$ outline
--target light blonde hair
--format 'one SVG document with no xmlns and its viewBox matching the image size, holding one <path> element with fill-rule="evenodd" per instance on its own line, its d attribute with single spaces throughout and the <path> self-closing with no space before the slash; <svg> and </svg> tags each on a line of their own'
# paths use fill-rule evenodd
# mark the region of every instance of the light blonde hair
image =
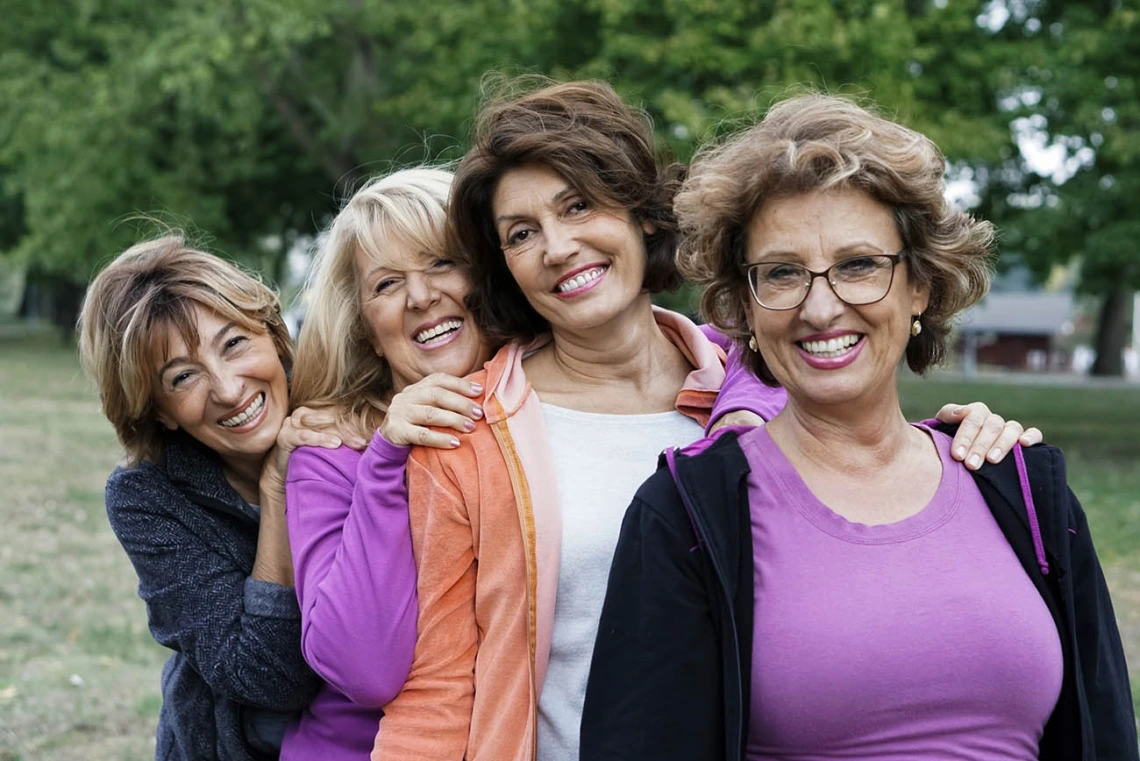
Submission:
<svg viewBox="0 0 1140 761">
<path fill-rule="evenodd" d="M 371 259 L 382 259 L 386 245 L 395 238 L 423 250 L 444 252 L 447 206 L 453 177 L 449 171 L 423 167 L 403 170 L 367 182 L 344 205 L 322 236 L 306 289 L 307 311 L 298 342 L 291 392 L 293 407 L 335 408 L 343 423 L 371 432 L 382 421 L 392 389 L 392 375 L 388 361 L 376 354 L 367 323 L 363 317 L 359 278 L 354 257 L 361 250 Z"/>
<path fill-rule="evenodd" d="M 742 269 L 746 258 L 747 228 L 756 213 L 770 199 L 834 188 L 854 188 L 865 192 L 892 211 L 910 276 L 930 290 L 929 305 L 921 317 L 922 331 L 907 344 L 906 357 L 910 369 L 921 373 L 944 358 L 953 316 L 981 299 L 988 290 L 992 266 L 993 226 L 951 209 L 944 197 L 945 157 L 926 136 L 881 116 L 848 99 L 823 94 L 794 97 L 772 107 L 761 122 L 699 152 L 674 205 L 684 238 L 677 262 L 684 276 L 705 286 L 700 303 L 703 316 L 739 341 L 754 373 L 767 384 L 777 383 L 760 354 L 748 350 L 748 310 L 751 297 Z"/>
<path fill-rule="evenodd" d="M 162 458 L 161 430 L 155 401 L 157 360 L 168 350 L 163 339 L 174 329 L 191 349 L 199 345 L 194 307 L 203 307 L 251 332 L 271 335 L 286 371 L 292 362 L 292 348 L 277 294 L 257 276 L 225 260 L 189 246 L 183 236 L 177 233 L 134 245 L 105 267 L 88 287 L 79 319 L 79 345 L 82 365 L 99 389 L 103 412 L 114 428 L 131 464 L 144 460 L 158 461 Z"/>
</svg>

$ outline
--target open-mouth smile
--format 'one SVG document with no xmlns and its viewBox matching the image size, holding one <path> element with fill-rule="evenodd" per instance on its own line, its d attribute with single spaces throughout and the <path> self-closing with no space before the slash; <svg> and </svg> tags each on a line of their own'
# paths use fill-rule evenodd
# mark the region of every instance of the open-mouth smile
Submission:
<svg viewBox="0 0 1140 761">
<path fill-rule="evenodd" d="M 237 413 L 227 418 L 220 420 L 218 424 L 230 429 L 249 427 L 251 423 L 260 419 L 266 407 L 266 392 L 259 392 Z"/>
<path fill-rule="evenodd" d="M 561 298 L 572 298 L 590 290 L 599 284 L 609 269 L 609 265 L 590 265 L 574 272 L 561 279 L 555 286 L 554 293 Z"/>
</svg>

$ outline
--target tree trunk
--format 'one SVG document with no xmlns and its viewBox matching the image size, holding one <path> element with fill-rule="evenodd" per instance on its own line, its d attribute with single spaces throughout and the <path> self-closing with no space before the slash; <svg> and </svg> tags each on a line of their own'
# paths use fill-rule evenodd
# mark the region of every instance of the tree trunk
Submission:
<svg viewBox="0 0 1140 761">
<path fill-rule="evenodd" d="M 1099 318 L 1095 342 L 1096 358 L 1090 372 L 1095 376 L 1124 376 L 1123 352 L 1128 338 L 1127 323 L 1128 309 L 1131 299 L 1131 292 L 1123 287 L 1116 287 L 1109 291 L 1103 302 Z"/>
</svg>

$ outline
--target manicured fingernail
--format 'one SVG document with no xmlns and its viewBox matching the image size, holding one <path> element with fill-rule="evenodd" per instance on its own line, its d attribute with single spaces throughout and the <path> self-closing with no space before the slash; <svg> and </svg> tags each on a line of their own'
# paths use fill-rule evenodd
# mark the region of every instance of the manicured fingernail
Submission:
<svg viewBox="0 0 1140 761">
<path fill-rule="evenodd" d="M 964 413 L 965 407 L 958 406 L 954 408 L 951 412 L 951 414 L 956 415 L 960 415 Z"/>
<path fill-rule="evenodd" d="M 333 448 L 339 448 L 343 443 L 340 438 L 332 437 L 331 442 Z"/>
<path fill-rule="evenodd" d="M 1001 449 L 995 447 L 988 452 L 987 459 L 992 462 L 999 462 L 1003 454 Z"/>
<path fill-rule="evenodd" d="M 979 455 L 975 454 L 971 455 L 967 461 L 968 466 L 975 469 L 979 467 L 982 463 L 982 459 Z"/>
<path fill-rule="evenodd" d="M 471 389 L 472 393 L 478 394 L 482 393 L 483 389 L 482 385 L 477 383 L 471 383 Z"/>
<path fill-rule="evenodd" d="M 474 422 L 470 420 L 464 420 L 464 426 L 465 430 L 469 432 L 473 431 L 476 427 Z"/>
<path fill-rule="evenodd" d="M 367 442 L 362 438 L 353 438 L 351 447 L 355 448 L 362 449 L 366 446 Z"/>
<path fill-rule="evenodd" d="M 965 446 L 960 446 L 955 449 L 955 453 L 956 457 L 960 459 L 964 459 L 966 455 L 967 450 Z"/>
<path fill-rule="evenodd" d="M 456 438 L 452 438 L 449 443 L 452 448 L 456 448 L 460 446 L 460 441 Z"/>
<path fill-rule="evenodd" d="M 472 415 L 477 419 L 482 417 L 484 413 L 482 408 L 478 405 L 472 406 Z"/>
</svg>

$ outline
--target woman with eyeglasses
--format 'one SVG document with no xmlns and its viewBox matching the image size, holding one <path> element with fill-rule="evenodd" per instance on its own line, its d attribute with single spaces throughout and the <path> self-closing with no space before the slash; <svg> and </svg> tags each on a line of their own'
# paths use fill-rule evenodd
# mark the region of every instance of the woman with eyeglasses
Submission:
<svg viewBox="0 0 1140 761">
<path fill-rule="evenodd" d="M 898 404 L 897 373 L 902 358 L 920 374 L 944 357 L 952 318 L 988 291 L 993 227 L 949 208 L 943 197 L 945 160 L 928 138 L 842 99 L 810 95 L 780 103 L 758 125 L 699 155 L 675 205 L 685 240 L 679 259 L 683 272 L 706 287 L 701 304 L 708 318 L 743 345 L 756 376 L 788 393 L 786 407 L 763 427 L 735 431 L 666 457 L 667 465 L 640 488 L 626 514 L 611 569 L 585 697 L 580 756 L 583 761 L 636 758 L 819 761 L 826 759 L 1137 759 L 1137 742 L 1128 677 L 1112 607 L 1081 506 L 1066 484 L 1062 454 L 1051 446 L 1015 447 L 1014 456 L 971 472 L 952 457 L 949 435 L 906 420 Z"/>
</svg>

